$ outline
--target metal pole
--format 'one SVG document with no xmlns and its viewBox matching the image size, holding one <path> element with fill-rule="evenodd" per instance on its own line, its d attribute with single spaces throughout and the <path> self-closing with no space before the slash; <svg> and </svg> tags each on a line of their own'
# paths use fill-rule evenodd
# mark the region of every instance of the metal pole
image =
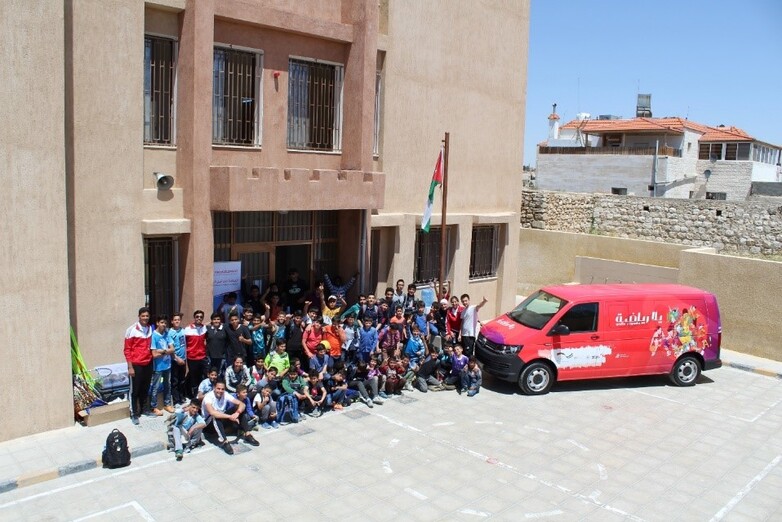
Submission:
<svg viewBox="0 0 782 522">
<path fill-rule="evenodd" d="M 449 134 L 447 131 L 444 136 L 443 173 L 442 196 L 441 231 L 440 260 L 439 279 L 439 287 L 437 299 L 441 299 L 443 286 L 446 280 L 446 251 L 447 243 L 446 239 L 447 207 L 447 192 L 449 144 Z"/>
</svg>

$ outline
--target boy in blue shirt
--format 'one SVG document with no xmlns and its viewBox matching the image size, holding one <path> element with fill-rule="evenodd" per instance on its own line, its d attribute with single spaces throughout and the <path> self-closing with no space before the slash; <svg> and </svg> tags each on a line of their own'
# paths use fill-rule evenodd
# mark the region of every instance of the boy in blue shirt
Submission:
<svg viewBox="0 0 782 522">
<path fill-rule="evenodd" d="M 202 437 L 202 432 L 206 425 L 204 418 L 200 415 L 200 402 L 193 398 L 183 411 L 178 412 L 171 427 L 174 443 L 176 460 L 181 462 L 183 455 L 183 438 L 185 438 L 187 443 L 187 452 L 203 444 Z"/>
<path fill-rule="evenodd" d="M 173 359 L 171 371 L 171 384 L 173 400 L 175 404 L 183 404 L 186 400 L 186 381 L 185 377 L 187 368 L 186 345 L 184 330 L 181 326 L 182 316 L 182 312 L 177 312 L 172 316 L 171 323 L 171 327 L 168 331 L 168 344 L 174 348 Z"/>
<path fill-rule="evenodd" d="M 153 372 L 150 395 L 150 406 L 154 415 L 159 416 L 164 415 L 163 411 L 157 408 L 157 396 L 162 387 L 164 399 L 164 410 L 170 413 L 175 412 L 172 404 L 171 381 L 171 356 L 175 351 L 172 345 L 169 345 L 166 329 L 167 329 L 168 319 L 166 316 L 162 315 L 156 318 L 156 328 L 152 335 L 151 349 L 153 358 Z"/>
<path fill-rule="evenodd" d="M 370 360 L 372 353 L 376 352 L 378 348 L 378 334 L 377 330 L 373 325 L 373 320 L 369 317 L 364 317 L 364 325 L 359 332 L 359 351 L 358 356 L 360 361 L 367 362 Z"/>
</svg>

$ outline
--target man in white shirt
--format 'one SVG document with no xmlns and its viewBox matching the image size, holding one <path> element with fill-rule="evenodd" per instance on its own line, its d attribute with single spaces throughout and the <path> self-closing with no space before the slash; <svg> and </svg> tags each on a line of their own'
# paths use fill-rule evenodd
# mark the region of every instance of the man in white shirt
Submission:
<svg viewBox="0 0 782 522">
<path fill-rule="evenodd" d="M 223 421 L 227 420 L 240 425 L 240 418 L 242 413 L 245 409 L 245 404 L 230 394 L 225 394 L 225 381 L 219 380 L 214 384 L 214 389 L 206 394 L 203 399 L 201 407 L 201 412 L 207 426 L 212 425 L 218 437 L 218 442 L 227 454 L 232 455 L 234 452 L 225 435 L 225 430 L 223 425 Z M 236 409 L 230 415 L 225 412 L 232 406 Z M 246 427 L 242 426 L 243 431 Z"/>
<path fill-rule="evenodd" d="M 470 305 L 470 296 L 467 294 L 462 294 L 460 299 L 464 308 L 461 316 L 462 322 L 460 331 L 461 343 L 464 349 L 464 353 L 468 358 L 473 356 L 475 340 L 477 334 L 478 318 L 478 311 L 488 302 L 484 296 L 482 300 L 478 305 Z"/>
</svg>

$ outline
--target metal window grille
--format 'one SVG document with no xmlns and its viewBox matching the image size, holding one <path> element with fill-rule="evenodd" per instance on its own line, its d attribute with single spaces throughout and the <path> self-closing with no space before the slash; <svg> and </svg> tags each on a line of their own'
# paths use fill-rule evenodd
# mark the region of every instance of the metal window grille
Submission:
<svg viewBox="0 0 782 522">
<path fill-rule="evenodd" d="M 341 151 L 342 103 L 344 72 L 343 66 L 296 59 L 290 59 L 289 64 L 288 127 L 287 145 L 292 149 Z"/>
<path fill-rule="evenodd" d="M 223 145 L 260 145 L 260 86 L 261 54 L 221 48 L 214 48 L 213 84 L 213 143 Z"/>
<path fill-rule="evenodd" d="M 440 254 L 441 242 L 440 227 L 431 227 L 429 233 L 424 232 L 418 228 L 416 238 L 416 247 L 414 277 L 416 283 L 428 282 L 439 278 L 440 262 Z M 450 268 L 451 237 L 452 227 L 446 227 L 446 274 Z"/>
<path fill-rule="evenodd" d="M 177 257 L 176 241 L 171 238 L 145 238 L 144 243 L 145 277 L 145 286 L 146 304 L 150 309 L 153 316 L 164 314 L 170 316 L 177 311 L 178 292 L 176 271 Z"/>
<path fill-rule="evenodd" d="M 381 73 L 379 70 L 376 75 L 376 81 L 375 85 L 376 89 L 375 94 L 374 118 L 373 139 L 373 155 L 379 155 L 381 120 Z"/>
<path fill-rule="evenodd" d="M 704 199 L 711 200 L 726 200 L 727 198 L 727 193 L 723 192 L 706 192 L 706 198 Z"/>
<path fill-rule="evenodd" d="M 499 258 L 499 225 L 493 225 L 491 226 L 483 226 L 473 227 L 472 232 L 472 238 L 469 279 L 474 279 L 492 277 L 496 277 L 497 269 Z"/>
<path fill-rule="evenodd" d="M 161 38 L 146 36 L 145 41 L 144 68 L 144 143 L 168 145 L 173 143 L 172 131 L 173 127 L 173 94 L 175 63 L 175 44 L 173 40 Z"/>
</svg>

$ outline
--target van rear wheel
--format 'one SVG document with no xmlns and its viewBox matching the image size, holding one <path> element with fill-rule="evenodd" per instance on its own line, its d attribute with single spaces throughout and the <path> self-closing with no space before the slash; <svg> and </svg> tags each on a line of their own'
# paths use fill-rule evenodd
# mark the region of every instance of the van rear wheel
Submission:
<svg viewBox="0 0 782 522">
<path fill-rule="evenodd" d="M 697 381 L 701 372 L 701 365 L 697 358 L 690 356 L 683 356 L 673 366 L 670 376 L 673 383 L 679 386 L 693 386 Z"/>
<path fill-rule="evenodd" d="M 554 382 L 556 380 L 554 372 L 550 365 L 543 362 L 533 362 L 524 368 L 519 379 L 519 385 L 523 392 L 528 395 L 542 395 L 548 393 Z"/>
</svg>

